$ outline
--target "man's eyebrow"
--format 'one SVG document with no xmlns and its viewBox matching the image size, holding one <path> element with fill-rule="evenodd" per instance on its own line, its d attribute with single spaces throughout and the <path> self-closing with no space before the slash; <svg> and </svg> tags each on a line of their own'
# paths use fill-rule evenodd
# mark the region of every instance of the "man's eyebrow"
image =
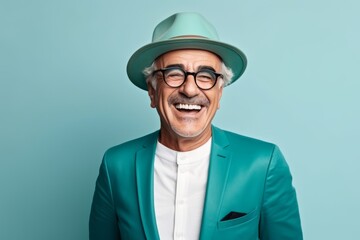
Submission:
<svg viewBox="0 0 360 240">
<path fill-rule="evenodd" d="M 214 68 L 210 66 L 206 65 L 201 65 L 197 67 L 197 71 L 204 70 L 204 69 L 209 70 L 216 72 Z M 182 69 L 186 69 L 185 68 L 183 64 L 172 64 L 168 65 L 164 68 L 178 67 Z"/>
<path fill-rule="evenodd" d="M 172 64 L 168 65 L 164 68 L 178 67 L 182 69 L 184 69 L 184 65 L 182 64 Z"/>
<path fill-rule="evenodd" d="M 216 72 L 214 68 L 210 66 L 205 65 L 201 65 L 197 68 L 198 72 L 200 70 L 205 70 L 203 69 L 210 70 Z"/>
</svg>

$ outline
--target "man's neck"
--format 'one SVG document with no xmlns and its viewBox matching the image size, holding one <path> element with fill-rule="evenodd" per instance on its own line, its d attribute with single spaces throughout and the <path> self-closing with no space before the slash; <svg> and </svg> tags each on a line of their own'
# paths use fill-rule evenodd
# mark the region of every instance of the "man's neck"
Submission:
<svg viewBox="0 0 360 240">
<path fill-rule="evenodd" d="M 212 134 L 211 127 L 207 127 L 202 133 L 197 136 L 193 137 L 184 137 L 177 135 L 174 133 L 171 134 L 169 131 L 163 129 L 163 128 L 160 130 L 159 141 L 161 143 L 167 147 L 176 151 L 184 152 L 193 150 L 203 145 L 211 138 Z"/>
</svg>

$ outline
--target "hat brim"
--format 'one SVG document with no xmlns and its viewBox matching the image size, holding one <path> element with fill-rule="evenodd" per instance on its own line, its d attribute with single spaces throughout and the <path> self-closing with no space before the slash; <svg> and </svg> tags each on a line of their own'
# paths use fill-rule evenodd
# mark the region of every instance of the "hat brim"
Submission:
<svg viewBox="0 0 360 240">
<path fill-rule="evenodd" d="M 224 43 L 207 39 L 191 38 L 187 38 L 185 39 L 174 39 L 152 43 L 146 45 L 135 52 L 128 61 L 127 68 L 127 73 L 130 80 L 138 87 L 144 90 L 147 90 L 147 86 L 145 77 L 143 73 L 144 69 L 152 64 L 156 58 L 163 54 L 174 50 L 187 49 L 196 49 L 209 51 L 214 53 L 220 57 L 226 66 L 230 68 L 233 72 L 233 77 L 231 80 L 230 84 L 236 81 L 243 73 L 246 67 L 247 63 L 246 57 L 242 51 L 231 45 Z"/>
</svg>

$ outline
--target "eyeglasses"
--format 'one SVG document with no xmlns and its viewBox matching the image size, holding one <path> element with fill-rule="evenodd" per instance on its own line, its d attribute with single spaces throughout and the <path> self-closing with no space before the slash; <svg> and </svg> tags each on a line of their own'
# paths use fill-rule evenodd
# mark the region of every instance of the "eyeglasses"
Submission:
<svg viewBox="0 0 360 240">
<path fill-rule="evenodd" d="M 154 75 L 153 76 L 161 72 L 162 74 L 163 79 L 168 86 L 175 88 L 182 86 L 185 82 L 188 76 L 191 75 L 195 78 L 195 83 L 199 89 L 206 90 L 213 88 L 216 84 L 218 77 L 223 77 L 223 75 L 215 72 L 213 70 L 207 69 L 201 69 L 200 71 L 196 72 L 188 72 L 179 67 L 168 67 L 170 68 L 166 68 L 155 70 L 152 74 Z"/>
</svg>

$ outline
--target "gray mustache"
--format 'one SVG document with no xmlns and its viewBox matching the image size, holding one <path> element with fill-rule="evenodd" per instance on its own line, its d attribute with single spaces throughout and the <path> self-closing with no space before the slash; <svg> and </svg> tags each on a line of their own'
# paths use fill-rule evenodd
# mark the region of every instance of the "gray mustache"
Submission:
<svg viewBox="0 0 360 240">
<path fill-rule="evenodd" d="M 168 100 L 169 105 L 178 104 L 178 103 L 189 104 L 200 105 L 208 107 L 210 103 L 208 99 L 207 98 L 198 96 L 189 98 L 185 96 L 179 95 L 172 95 L 174 96 L 170 96 Z"/>
</svg>

